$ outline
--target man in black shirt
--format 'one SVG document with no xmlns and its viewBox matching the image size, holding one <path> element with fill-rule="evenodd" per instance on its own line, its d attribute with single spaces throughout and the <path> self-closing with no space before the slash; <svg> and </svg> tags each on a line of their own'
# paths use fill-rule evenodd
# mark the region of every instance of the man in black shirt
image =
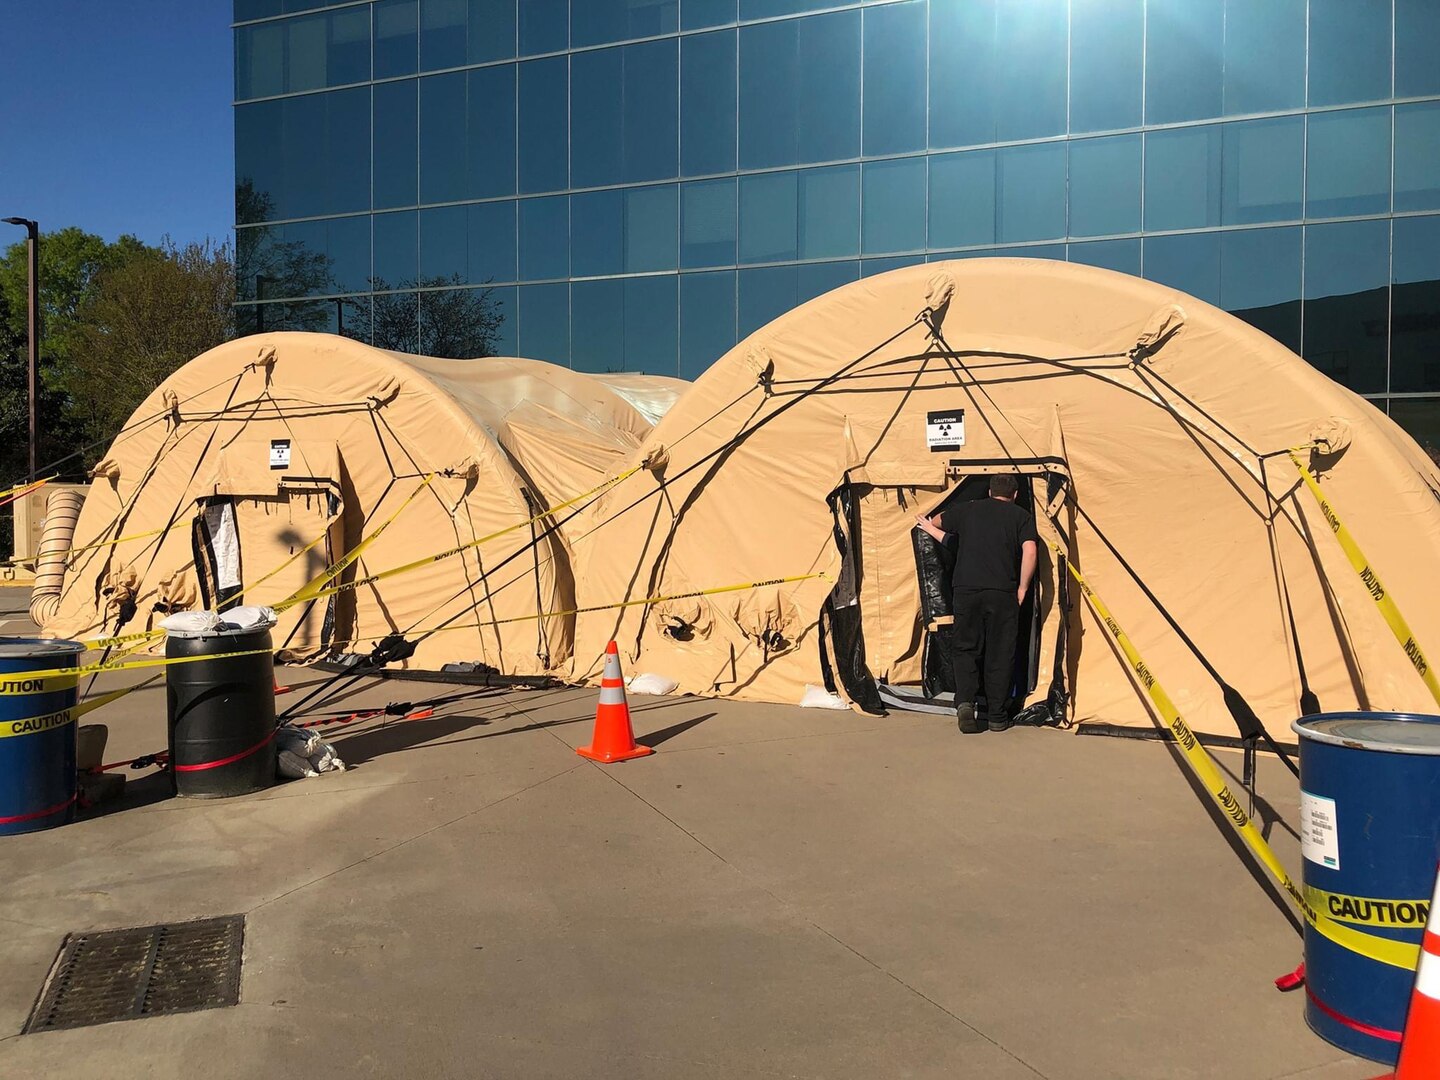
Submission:
<svg viewBox="0 0 1440 1080">
<path fill-rule="evenodd" d="M 1037 561 L 1038 536 L 1032 514 L 1017 506 L 1018 478 L 1013 473 L 991 476 L 988 499 L 958 503 L 931 518 L 917 517 L 917 524 L 941 544 L 951 535 L 957 542 L 953 579 L 954 615 L 952 645 L 958 726 L 961 732 L 1002 731 L 1012 726 L 1006 708 L 1010 694 L 1018 634 L 1019 610 L 1031 585 Z M 982 724 L 976 714 L 981 653 L 984 657 L 984 686 L 988 709 L 987 724 Z"/>
</svg>

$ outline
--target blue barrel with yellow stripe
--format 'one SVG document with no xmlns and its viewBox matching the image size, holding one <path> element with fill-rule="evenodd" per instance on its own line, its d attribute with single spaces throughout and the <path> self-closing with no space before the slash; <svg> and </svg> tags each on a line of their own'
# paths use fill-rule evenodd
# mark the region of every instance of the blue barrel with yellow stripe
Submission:
<svg viewBox="0 0 1440 1080">
<path fill-rule="evenodd" d="M 76 767 L 77 733 L 74 710 L 77 694 L 74 678 L 27 678 L 27 673 L 74 667 L 85 647 L 77 642 L 48 639 L 0 638 L 0 835 L 17 834 L 51 828 L 72 821 L 76 809 L 77 779 Z"/>
<path fill-rule="evenodd" d="M 1440 855 L 1440 716 L 1358 712 L 1314 715 L 1291 725 L 1300 738 L 1301 806 L 1300 822 L 1304 885 L 1308 901 L 1318 912 L 1374 938 L 1418 945 L 1424 933 Z M 1307 925 L 1305 936 L 1306 1020 L 1319 1036 L 1346 1051 L 1391 1065 L 1396 1062 L 1415 972 L 1344 947 Z"/>
</svg>

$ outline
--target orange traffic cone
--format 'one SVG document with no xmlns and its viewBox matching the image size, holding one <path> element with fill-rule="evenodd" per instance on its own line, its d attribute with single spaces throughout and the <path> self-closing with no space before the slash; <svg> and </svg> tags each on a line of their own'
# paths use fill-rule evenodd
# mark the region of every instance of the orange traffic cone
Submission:
<svg viewBox="0 0 1440 1080">
<path fill-rule="evenodd" d="M 594 732 L 591 746 L 577 748 L 578 755 L 603 763 L 623 761 L 652 754 L 654 749 L 635 743 L 616 642 L 612 640 L 607 647 Z"/>
<path fill-rule="evenodd" d="M 1421 952 L 1409 1009 L 1404 1027 L 1402 1043 L 1396 1071 L 1378 1080 L 1428 1080 L 1440 1076 L 1440 921 L 1437 917 L 1437 909 L 1440 905 L 1440 876 L 1437 881 L 1421 946 Z"/>
</svg>

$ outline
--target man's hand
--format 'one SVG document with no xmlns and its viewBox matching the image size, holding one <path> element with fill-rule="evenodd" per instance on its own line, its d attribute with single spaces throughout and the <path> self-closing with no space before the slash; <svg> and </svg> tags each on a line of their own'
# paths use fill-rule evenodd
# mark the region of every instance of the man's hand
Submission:
<svg viewBox="0 0 1440 1080">
<path fill-rule="evenodd" d="M 1027 590 L 1023 587 L 1017 589 L 1017 605 L 1023 605 L 1026 597 Z"/>
<path fill-rule="evenodd" d="M 943 543 L 944 539 L 945 533 L 934 525 L 926 515 L 917 515 L 916 520 L 916 524 L 936 541 Z"/>
</svg>

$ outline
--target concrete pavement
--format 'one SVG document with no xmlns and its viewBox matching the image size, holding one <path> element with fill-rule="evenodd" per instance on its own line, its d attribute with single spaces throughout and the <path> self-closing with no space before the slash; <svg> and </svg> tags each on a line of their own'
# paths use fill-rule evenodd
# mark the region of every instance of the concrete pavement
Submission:
<svg viewBox="0 0 1440 1080">
<path fill-rule="evenodd" d="M 1308 1033 L 1300 995 L 1279 995 L 1270 981 L 1300 961 L 1299 937 L 1237 858 L 1163 745 L 1032 730 L 961 738 L 945 718 L 897 714 L 887 718 L 695 699 L 632 699 L 637 733 L 659 753 L 621 766 L 595 766 L 572 753 L 589 738 L 594 692 L 484 692 L 425 684 L 373 681 L 328 710 L 455 695 L 429 720 L 331 729 L 350 770 L 223 802 L 166 799 L 159 776 L 132 780 L 124 802 L 65 829 L 0 840 L 0 1077 L 177 1077 L 686 1077 L 1237 1078 L 1349 1080 L 1379 1073 Z M 65 932 L 246 912 L 242 1005 L 234 1008 L 27 1036 L 17 1035 Z M 94 715 L 111 726 L 110 760 L 164 746 L 164 694 L 145 689 Z M 1273 842 L 1296 873 L 1295 783 L 1276 762 L 1264 760 L 1260 778 Z"/>
</svg>

